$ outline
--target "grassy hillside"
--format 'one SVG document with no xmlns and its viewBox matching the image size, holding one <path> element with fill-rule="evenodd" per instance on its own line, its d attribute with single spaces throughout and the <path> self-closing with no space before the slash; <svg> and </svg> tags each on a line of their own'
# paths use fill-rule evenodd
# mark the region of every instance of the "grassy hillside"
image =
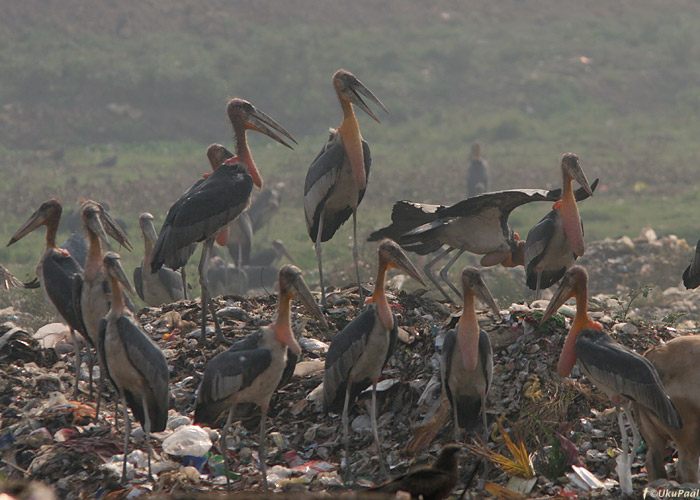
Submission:
<svg viewBox="0 0 700 500">
<path fill-rule="evenodd" d="M 391 205 L 400 198 L 449 204 L 463 198 L 466 160 L 472 140 L 481 139 L 492 170 L 493 188 L 558 186 L 558 158 L 566 150 L 578 153 L 589 178 L 601 177 L 602 189 L 580 208 L 589 238 L 638 234 L 645 225 L 695 241 L 699 229 L 690 220 L 700 198 L 695 181 L 699 156 L 700 48 L 700 5 L 689 1 L 663 2 L 659 0 L 608 2 L 544 1 L 334 1 L 296 0 L 285 2 L 245 1 L 176 2 L 150 1 L 90 2 L 82 0 L 28 0 L 5 5 L 0 21 L 0 213 L 0 234 L 6 240 L 40 203 L 50 195 L 61 195 L 70 211 L 80 195 L 108 201 L 114 212 L 129 221 L 133 243 L 140 248 L 136 217 L 148 209 L 161 221 L 171 202 L 208 168 L 203 152 L 209 142 L 231 143 L 224 108 L 227 97 L 242 96 L 276 119 L 300 141 L 294 153 L 251 133 L 252 150 L 267 184 L 283 183 L 284 208 L 264 237 L 284 239 L 304 269 L 315 269 L 315 256 L 304 227 L 301 194 L 305 170 L 341 116 L 329 79 L 340 66 L 353 71 L 390 109 L 379 125 L 360 112 L 361 127 L 374 155 L 372 179 L 360 212 L 360 235 L 388 222 Z M 27 276 L 40 254 L 39 235 L 0 251 L 0 262 Z M 350 270 L 351 227 L 343 228 L 323 250 L 331 271 Z M 522 235 L 550 208 L 543 205 L 516 210 L 510 222 Z M 363 245 L 363 260 L 372 265 L 374 245 Z M 101 160 L 117 154 L 116 167 L 96 167 Z M 130 256 L 126 263 L 135 266 L 138 256 Z"/>
</svg>

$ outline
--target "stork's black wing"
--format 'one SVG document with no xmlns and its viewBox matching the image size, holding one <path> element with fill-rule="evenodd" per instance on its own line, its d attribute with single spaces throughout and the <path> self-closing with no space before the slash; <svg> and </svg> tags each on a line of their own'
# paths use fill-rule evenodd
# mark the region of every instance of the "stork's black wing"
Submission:
<svg viewBox="0 0 700 500">
<path fill-rule="evenodd" d="M 688 289 L 692 289 L 697 288 L 700 284 L 700 239 L 696 246 L 696 250 L 690 265 L 686 268 L 682 275 L 684 286 Z"/>
<path fill-rule="evenodd" d="M 138 295 L 141 300 L 145 301 L 143 290 L 142 270 L 141 266 L 137 266 L 134 270 L 133 275 L 133 279 L 134 287 Z M 159 271 L 163 269 L 162 267 Z M 145 264 L 148 265 L 148 263 Z"/>
<path fill-rule="evenodd" d="M 74 290 L 83 280 L 81 267 L 71 255 L 67 256 L 58 251 L 52 251 L 43 261 L 42 269 L 44 286 L 49 299 L 70 327 L 86 336 L 87 332 L 80 311 L 80 295 L 74 296 Z M 76 285 L 76 281 L 81 282 Z"/>
<path fill-rule="evenodd" d="M 575 349 L 577 356 L 583 367 L 590 376 L 593 382 L 612 389 L 627 398 L 638 403 L 651 411 L 671 428 L 679 430 L 682 426 L 681 417 L 666 392 L 656 369 L 649 360 L 615 341 L 606 333 L 600 330 L 588 329 L 580 333 L 575 344 Z"/>
<path fill-rule="evenodd" d="M 214 234 L 238 216 L 248 205 L 253 185 L 253 181 L 246 166 L 242 163 L 222 164 L 208 178 L 201 180 L 174 203 L 167 215 L 155 246 L 151 260 L 151 268 L 155 273 L 164 263 L 175 270 L 182 266 L 180 252 L 191 244 L 202 241 Z"/>
</svg>

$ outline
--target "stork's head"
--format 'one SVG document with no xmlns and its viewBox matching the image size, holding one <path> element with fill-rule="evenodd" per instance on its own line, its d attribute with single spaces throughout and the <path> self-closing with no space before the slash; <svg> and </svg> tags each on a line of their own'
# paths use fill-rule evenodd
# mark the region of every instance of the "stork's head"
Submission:
<svg viewBox="0 0 700 500">
<path fill-rule="evenodd" d="M 128 279 L 121 263 L 120 254 L 110 251 L 104 254 L 103 259 L 103 265 L 109 276 L 115 279 L 130 293 L 134 295 L 135 293 Z"/>
<path fill-rule="evenodd" d="M 62 212 L 62 203 L 56 198 L 50 198 L 43 203 L 17 231 L 12 237 L 7 246 L 10 246 L 20 239 L 43 225 L 47 226 L 54 223 L 57 228 Z"/>
<path fill-rule="evenodd" d="M 206 154 L 213 171 L 215 169 L 226 161 L 234 156 L 229 150 L 222 145 L 217 143 L 215 143 L 208 146 Z"/>
<path fill-rule="evenodd" d="M 395 268 L 405 272 L 424 286 L 426 286 L 418 270 L 408 257 L 401 247 L 395 241 L 388 239 L 384 239 L 379 244 L 378 251 L 380 267 L 383 263 L 387 268 Z"/>
<path fill-rule="evenodd" d="M 105 230 L 101 220 L 102 207 L 96 202 L 92 200 L 86 200 L 81 205 L 81 216 L 83 227 L 87 234 L 96 236 L 107 245 L 109 244 Z"/>
<path fill-rule="evenodd" d="M 588 274 L 583 266 L 575 265 L 567 270 L 557 290 L 550 301 L 540 322 L 542 323 L 549 319 L 560 307 L 570 299 L 574 297 L 579 297 L 582 292 L 587 293 Z"/>
<path fill-rule="evenodd" d="M 491 309 L 495 316 L 500 317 L 500 312 L 497 304 L 478 269 L 474 267 L 467 266 L 463 269 L 461 279 L 463 291 L 463 298 L 473 294 L 485 305 Z"/>
<path fill-rule="evenodd" d="M 280 125 L 274 120 L 247 101 L 239 98 L 235 98 L 228 101 L 227 108 L 227 114 L 236 133 L 242 132 L 246 130 L 254 130 L 264 134 L 291 149 L 294 148 L 280 136 L 283 136 L 295 143 L 298 144 L 296 140 Z"/>
<path fill-rule="evenodd" d="M 383 110 L 388 113 L 388 109 L 383 104 L 355 75 L 344 69 L 340 69 L 334 74 L 332 79 L 334 87 L 340 99 L 356 105 L 376 121 L 381 122 L 363 100 L 360 94 L 376 104 Z"/>
<path fill-rule="evenodd" d="M 566 177 L 572 178 L 577 181 L 590 196 L 593 196 L 593 191 L 580 164 L 579 157 L 573 153 L 566 153 L 562 156 L 561 163 L 562 174 Z"/>
</svg>

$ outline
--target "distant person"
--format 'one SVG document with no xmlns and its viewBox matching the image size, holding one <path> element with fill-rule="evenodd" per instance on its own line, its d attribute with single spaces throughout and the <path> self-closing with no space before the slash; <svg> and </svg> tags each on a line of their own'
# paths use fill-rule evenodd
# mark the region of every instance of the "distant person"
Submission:
<svg viewBox="0 0 700 500">
<path fill-rule="evenodd" d="M 467 196 L 470 197 L 487 192 L 488 188 L 488 180 L 489 176 L 488 171 L 488 165 L 486 161 L 480 154 L 481 147 L 481 143 L 477 141 L 472 145 L 471 152 L 471 158 L 468 165 L 466 178 L 467 180 Z"/>
</svg>

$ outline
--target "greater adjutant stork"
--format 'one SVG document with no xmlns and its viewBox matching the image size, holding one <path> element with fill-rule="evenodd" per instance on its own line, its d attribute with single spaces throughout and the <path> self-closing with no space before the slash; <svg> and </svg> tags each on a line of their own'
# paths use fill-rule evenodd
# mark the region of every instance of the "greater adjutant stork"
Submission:
<svg viewBox="0 0 700 500">
<path fill-rule="evenodd" d="M 563 179 L 563 189 L 562 198 L 555 203 L 552 210 L 531 229 L 526 238 L 524 259 L 527 286 L 536 292 L 535 299 L 539 298 L 539 290 L 549 288 L 561 279 L 565 272 L 584 251 L 583 240 L 583 227 L 576 202 L 584 200 L 593 193 L 598 183 L 598 178 L 590 186 L 575 154 L 567 153 L 562 157 L 561 164 Z M 572 186 L 573 179 L 580 183 L 584 191 L 574 193 Z"/>
<path fill-rule="evenodd" d="M 376 241 L 383 238 L 395 239 L 405 250 L 422 255 L 437 252 L 436 256 L 423 267 L 426 275 L 447 300 L 453 301 L 437 280 L 431 268 L 455 249 L 460 251 L 440 270 L 440 276 L 460 298 L 462 294 L 449 279 L 447 273 L 456 260 L 466 251 L 484 255 L 480 262 L 484 266 L 492 266 L 500 263 L 508 267 L 523 264 L 524 243 L 508 224 L 508 218 L 512 210 L 524 204 L 536 201 L 557 201 L 560 190 L 519 189 L 487 193 L 469 198 L 449 207 L 402 200 L 395 203 L 392 212 L 390 225 L 375 231 L 369 236 L 368 241 Z"/>
<path fill-rule="evenodd" d="M 452 408 L 454 420 L 454 440 L 459 441 L 459 428 L 469 432 L 475 429 L 481 416 L 484 434 L 487 434 L 486 408 L 486 400 L 493 378 L 493 352 L 488 334 L 479 327 L 476 310 L 476 298 L 491 309 L 496 316 L 500 316 L 498 307 L 479 270 L 473 267 L 464 267 L 461 278 L 464 304 L 461 316 L 455 329 L 449 331 L 445 336 L 442 353 L 441 373 L 446 393 Z"/>
<path fill-rule="evenodd" d="M 369 146 L 362 138 L 358 122 L 353 109 L 353 103 L 379 123 L 379 120 L 362 99 L 361 94 L 389 113 L 387 109 L 376 96 L 349 71 L 340 68 L 333 76 L 332 81 L 343 111 L 344 118 L 337 130 L 331 129 L 329 139 L 312 163 L 306 176 L 304 188 L 304 206 L 307 229 L 310 237 L 315 243 L 323 302 L 325 302 L 325 291 L 322 268 L 321 243 L 330 240 L 341 225 L 352 215 L 353 219 L 353 256 L 357 274 L 358 286 L 360 286 L 359 259 L 356 232 L 356 214 L 358 206 L 364 195 L 369 177 L 371 158 Z"/>
<path fill-rule="evenodd" d="M 488 191 L 489 177 L 489 167 L 487 162 L 481 155 L 481 143 L 477 141 L 472 145 L 471 152 L 471 157 L 467 169 L 466 179 L 467 181 L 467 197 L 475 196 L 484 193 Z"/>
<path fill-rule="evenodd" d="M 9 242 L 9 246 L 41 226 L 46 226 L 46 247 L 36 267 L 36 273 L 43 291 L 49 302 L 57 313 L 69 326 L 76 351 L 76 380 L 74 392 L 74 398 L 78 393 L 79 362 L 80 358 L 78 341 L 75 332 L 80 332 L 84 337 L 88 338 L 87 332 L 80 307 L 80 295 L 77 291 L 82 284 L 83 276 L 83 268 L 71 255 L 67 249 L 57 247 L 56 236 L 62 212 L 62 205 L 58 199 L 50 198 L 42 204 L 12 237 Z"/>
<path fill-rule="evenodd" d="M 279 269 L 279 300 L 278 313 L 275 322 L 250 335 L 214 357 L 207 365 L 197 393 L 194 422 L 212 425 L 228 410 L 228 417 L 220 435 L 221 452 L 224 457 L 227 473 L 229 468 L 226 437 L 238 403 L 254 403 L 260 406 L 261 412 L 259 443 L 259 455 L 264 488 L 267 492 L 265 433 L 266 418 L 270 400 L 281 379 L 287 363 L 288 350 L 298 356 L 302 351 L 292 331 L 290 303 L 293 297 L 299 300 L 327 327 L 327 323 L 303 279 L 301 271 L 294 265 L 285 265 Z"/>
<path fill-rule="evenodd" d="M 207 284 L 207 268 L 210 252 L 217 234 L 241 213 L 249 205 L 253 184 L 262 188 L 262 180 L 251 155 L 246 138 L 246 130 L 256 130 L 293 149 L 279 134 L 296 143 L 292 136 L 271 118 L 246 101 L 238 98 L 228 101 L 227 112 L 236 138 L 237 154 L 216 168 L 210 176 L 200 180 L 172 205 L 164 222 L 151 259 L 151 271 L 156 273 L 164 263 L 174 269 L 181 266 L 180 252 L 194 243 L 204 241 L 199 267 L 202 311 L 202 330 L 199 343 L 205 342 L 207 304 L 211 307 L 218 341 L 226 342 L 218 323 Z M 177 265 L 170 265 L 174 261 Z"/>
<path fill-rule="evenodd" d="M 342 410 L 342 417 L 346 466 L 346 477 L 350 478 L 349 440 L 348 433 L 348 407 L 367 386 L 372 386 L 371 425 L 383 475 L 386 471 L 379 440 L 376 418 L 376 386 L 382 371 L 394 350 L 398 333 L 398 323 L 390 308 L 385 292 L 385 278 L 387 270 L 393 267 L 405 272 L 422 284 L 424 283 L 418 271 L 398 245 L 387 238 L 378 245 L 378 267 L 374 290 L 367 307 L 341 331 L 333 337 L 326 356 L 323 383 L 323 400 L 326 411 L 338 413 Z"/>
<path fill-rule="evenodd" d="M 109 311 L 112 293 L 109 279 L 103 267 L 103 255 L 101 242 L 108 246 L 107 233 L 119 243 L 131 251 L 132 246 L 122 228 L 102 205 L 92 200 L 85 200 L 81 206 L 81 216 L 84 233 L 88 239 L 88 252 L 84 268 L 83 279 L 73 293 L 79 293 L 80 306 L 87 335 L 86 339 L 94 349 L 98 349 L 98 328 L 100 322 Z M 99 412 L 102 393 L 104 386 L 104 360 L 98 358 L 100 369 L 100 382 L 98 387 L 97 404 L 97 412 Z M 89 357 L 90 389 L 92 395 L 92 361 Z M 129 303 L 128 307 L 133 308 L 133 304 Z"/>
<path fill-rule="evenodd" d="M 152 273 L 150 264 L 152 252 L 157 240 L 157 235 L 153 222 L 153 215 L 145 211 L 139 217 L 139 225 L 141 229 L 144 241 L 144 255 L 141 265 L 135 268 L 133 274 L 134 286 L 139 297 L 149 306 L 157 306 L 178 301 L 185 298 L 184 285 L 181 273 L 165 266 L 161 267 L 156 273 Z"/>
<path fill-rule="evenodd" d="M 633 402 L 653 414 L 667 426 L 676 431 L 683 426 L 681 417 L 667 393 L 657 371 L 649 360 L 613 340 L 608 334 L 602 331 L 602 325 L 590 318 L 587 311 L 588 275 L 583 267 L 574 264 L 565 274 L 557 291 L 550 301 L 541 321 L 547 321 L 569 298 L 576 297 L 576 313 L 562 350 L 557 369 L 560 376 L 565 377 L 570 374 L 578 358 L 583 371 L 596 386 L 610 397 L 616 407 L 622 439 L 622 454 L 618 459 L 617 470 L 622 493 L 628 495 L 632 493 L 628 438 L 620 405 Z M 638 441 L 638 431 L 627 410 L 623 409 L 634 435 L 634 441 Z M 631 445 L 634 451 L 638 443 Z"/>
<path fill-rule="evenodd" d="M 682 277 L 684 285 L 687 289 L 693 289 L 700 286 L 700 239 L 696 245 L 696 249 L 690 264 L 684 271 Z"/>
<path fill-rule="evenodd" d="M 104 256 L 103 263 L 110 280 L 112 299 L 109 311 L 99 324 L 99 340 L 100 358 L 105 360 L 107 375 L 119 392 L 124 412 L 125 428 L 122 481 L 126 478 L 126 460 L 131 428 L 128 407 L 132 410 L 135 418 L 140 422 L 146 435 L 148 458 L 149 479 L 151 475 L 151 454 L 150 431 L 159 432 L 165 430 L 168 414 L 169 392 L 169 369 L 162 351 L 141 328 L 138 321 L 126 307 L 121 286 L 133 293 L 118 256 L 115 252 L 107 252 Z"/>
</svg>

